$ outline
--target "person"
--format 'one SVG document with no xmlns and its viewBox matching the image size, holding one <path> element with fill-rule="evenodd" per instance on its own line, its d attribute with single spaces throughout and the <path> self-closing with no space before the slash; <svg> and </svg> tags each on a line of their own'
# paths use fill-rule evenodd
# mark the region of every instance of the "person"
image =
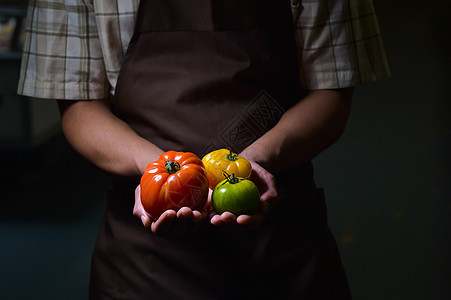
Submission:
<svg viewBox="0 0 451 300">
<path fill-rule="evenodd" d="M 18 93 L 39 98 L 57 99 L 61 112 L 62 128 L 68 142 L 83 156 L 98 167 L 112 174 L 113 185 L 92 258 L 90 293 L 91 299 L 239 299 L 244 298 L 351 299 L 349 288 L 335 242 L 327 225 L 326 210 L 322 190 L 315 186 L 311 159 L 338 140 L 343 132 L 350 112 L 353 87 L 389 76 L 389 70 L 372 1 L 368 0 L 297 1 L 241 0 L 215 1 L 145 0 L 33 1 L 29 3 L 27 28 Z M 168 150 L 193 152 L 200 157 L 212 150 L 230 147 L 252 163 L 252 180 L 258 185 L 261 195 L 261 208 L 257 214 L 236 216 L 228 212 L 218 215 L 211 210 L 210 197 L 204 210 L 198 211 L 184 207 L 177 211 L 169 210 L 153 221 L 141 205 L 139 179 L 147 165 Z"/>
</svg>

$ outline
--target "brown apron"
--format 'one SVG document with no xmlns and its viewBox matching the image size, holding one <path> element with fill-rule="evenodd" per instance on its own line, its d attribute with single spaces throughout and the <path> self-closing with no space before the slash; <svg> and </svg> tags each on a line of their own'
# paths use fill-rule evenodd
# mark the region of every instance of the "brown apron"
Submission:
<svg viewBox="0 0 451 300">
<path fill-rule="evenodd" d="M 134 33 L 121 69 L 113 101 L 115 113 L 132 127 L 136 132 L 164 150 L 190 151 L 202 156 L 212 150 L 229 146 L 238 153 L 275 125 L 285 111 L 302 98 L 303 92 L 299 87 L 299 82 L 290 1 L 247 0 L 141 0 Z M 93 255 L 92 262 L 90 294 L 92 299 L 251 299 L 255 298 L 338 299 L 349 299 L 349 291 L 336 246 L 327 226 L 322 191 L 314 188 L 311 163 L 277 175 L 281 196 L 280 202 L 259 229 L 242 235 L 227 234 L 214 227 L 206 220 L 198 233 L 178 238 L 157 238 L 133 216 L 134 189 L 139 182 L 115 181 Z"/>
</svg>

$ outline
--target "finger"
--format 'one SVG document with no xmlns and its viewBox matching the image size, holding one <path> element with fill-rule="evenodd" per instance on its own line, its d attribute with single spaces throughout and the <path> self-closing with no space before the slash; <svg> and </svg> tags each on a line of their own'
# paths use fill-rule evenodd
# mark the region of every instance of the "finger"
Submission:
<svg viewBox="0 0 451 300">
<path fill-rule="evenodd" d="M 221 221 L 222 223 L 226 223 L 228 224 L 236 222 L 236 216 L 230 212 L 225 212 L 220 215 Z"/>
<path fill-rule="evenodd" d="M 201 210 L 201 212 L 203 216 L 203 218 L 207 218 L 207 217 L 211 219 L 211 213 L 213 210 L 212 202 L 211 201 L 212 189 L 209 189 L 208 197 L 205 205 Z"/>
<path fill-rule="evenodd" d="M 251 174 L 253 174 L 252 179 L 257 186 L 261 194 L 260 199 L 264 202 L 268 202 L 272 204 L 277 202 L 278 197 L 277 186 L 276 181 L 274 176 L 258 164 L 254 162 L 253 165 L 253 170 L 256 170 Z"/>
<path fill-rule="evenodd" d="M 209 211 L 208 209 L 207 216 L 210 220 L 211 219 L 218 214 L 216 212 L 214 209 L 210 209 Z"/>
<path fill-rule="evenodd" d="M 142 205 L 141 199 L 140 194 L 141 196 L 141 189 L 139 184 L 135 190 L 135 201 L 133 211 L 133 215 L 138 217 L 140 218 L 143 225 L 148 229 L 151 224 L 151 219 L 146 211 Z"/>
<path fill-rule="evenodd" d="M 142 223 L 144 227 L 149 228 L 151 225 L 152 221 L 150 217 L 146 214 L 142 214 L 140 217 Z"/>
<path fill-rule="evenodd" d="M 221 216 L 216 214 L 213 211 L 210 221 L 211 224 L 217 226 L 221 225 L 222 221 L 221 220 Z"/>
<path fill-rule="evenodd" d="M 279 200 L 278 195 L 276 191 L 271 191 L 269 190 L 260 195 L 260 201 L 266 205 L 273 206 L 278 203 Z"/>
<path fill-rule="evenodd" d="M 271 201 L 262 201 L 260 204 L 259 210 L 258 211 L 261 215 L 266 216 L 268 214 L 271 207 L 275 202 L 271 203 L 269 202 Z"/>
<path fill-rule="evenodd" d="M 189 233 L 193 233 L 197 232 L 201 224 L 203 219 L 204 219 L 202 213 L 196 210 L 194 210 L 192 216 L 191 221 L 189 224 L 187 231 Z"/>
<path fill-rule="evenodd" d="M 135 201 L 133 210 L 133 214 L 138 217 L 139 217 L 143 214 L 144 210 L 144 208 L 143 208 L 140 195 L 141 193 L 140 185 L 138 185 L 135 190 Z"/>
<path fill-rule="evenodd" d="M 271 201 L 277 198 L 278 197 L 277 188 L 275 177 L 271 174 L 265 171 L 262 175 L 262 179 L 265 185 L 266 186 L 264 191 L 261 196 L 261 200 L 264 201 Z"/>
<path fill-rule="evenodd" d="M 190 222 L 193 215 L 193 213 L 191 209 L 187 207 L 183 207 L 179 209 L 177 213 L 177 217 L 173 224 L 172 230 L 171 231 L 171 235 L 180 236 L 182 236 L 186 232 Z"/>
<path fill-rule="evenodd" d="M 177 216 L 177 213 L 173 210 L 167 210 L 154 222 L 152 222 L 151 227 L 151 231 L 155 234 L 159 236 L 163 236 L 168 235 Z"/>
<path fill-rule="evenodd" d="M 255 214 L 257 215 L 240 215 L 237 219 L 237 224 L 241 225 L 242 226 L 247 228 L 245 229 L 252 229 L 256 228 L 260 226 L 264 219 L 264 216 L 259 214 Z"/>
</svg>

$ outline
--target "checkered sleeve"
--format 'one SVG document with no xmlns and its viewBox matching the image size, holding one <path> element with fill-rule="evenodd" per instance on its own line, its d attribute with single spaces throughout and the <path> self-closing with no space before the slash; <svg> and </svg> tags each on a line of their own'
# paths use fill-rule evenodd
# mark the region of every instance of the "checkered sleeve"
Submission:
<svg viewBox="0 0 451 300">
<path fill-rule="evenodd" d="M 24 44 L 21 71 L 18 86 L 18 94 L 40 98 L 59 99 L 99 99 L 106 96 L 107 88 L 106 72 L 96 26 L 96 19 L 92 2 L 80 0 L 58 0 L 52 1 L 30 0 L 26 26 L 26 39 Z"/>
<path fill-rule="evenodd" d="M 301 76 L 301 85 L 307 89 L 328 89 L 355 86 L 381 79 L 390 75 L 389 69 L 381 36 L 372 0 L 291 0 L 295 29 L 295 36 L 298 48 L 298 58 Z"/>
</svg>

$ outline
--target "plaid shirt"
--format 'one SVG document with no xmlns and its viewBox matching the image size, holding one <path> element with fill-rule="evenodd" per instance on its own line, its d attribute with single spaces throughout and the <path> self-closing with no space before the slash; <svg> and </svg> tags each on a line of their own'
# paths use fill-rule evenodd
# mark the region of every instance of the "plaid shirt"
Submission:
<svg viewBox="0 0 451 300">
<path fill-rule="evenodd" d="M 122 61 L 132 34 L 139 0 L 30 0 L 29 5 L 21 72 L 18 88 L 19 94 L 40 98 L 63 99 L 98 99 L 105 98 L 109 92 L 113 93 Z M 302 85 L 305 89 L 327 89 L 354 86 L 373 81 L 388 76 L 389 71 L 372 0 L 291 0 L 291 5 L 294 23 Z"/>
</svg>

